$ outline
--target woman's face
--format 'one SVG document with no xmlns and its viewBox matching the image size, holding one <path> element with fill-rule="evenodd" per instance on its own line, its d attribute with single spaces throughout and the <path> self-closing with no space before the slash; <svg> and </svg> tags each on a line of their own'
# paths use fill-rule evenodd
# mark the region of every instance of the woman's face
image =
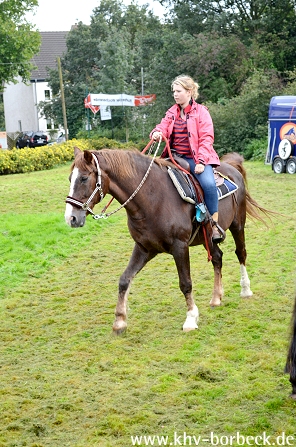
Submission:
<svg viewBox="0 0 296 447">
<path fill-rule="evenodd" d="M 191 90 L 187 90 L 182 86 L 179 84 L 173 84 L 173 94 L 175 102 L 183 108 L 184 108 L 188 105 L 191 98 Z"/>
</svg>

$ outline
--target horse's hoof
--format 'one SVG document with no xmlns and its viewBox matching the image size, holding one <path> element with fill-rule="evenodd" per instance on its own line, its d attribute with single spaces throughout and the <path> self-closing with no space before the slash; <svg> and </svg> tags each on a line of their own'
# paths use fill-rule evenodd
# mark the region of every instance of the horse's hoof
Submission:
<svg viewBox="0 0 296 447">
<path fill-rule="evenodd" d="M 210 302 L 210 307 L 213 308 L 221 306 L 222 304 L 220 299 L 212 299 Z"/>
<path fill-rule="evenodd" d="M 183 332 L 188 332 L 193 331 L 199 328 L 198 327 L 197 325 L 194 327 L 183 327 Z"/>
<path fill-rule="evenodd" d="M 249 298 L 253 296 L 253 292 L 250 290 L 248 291 L 243 291 L 240 293 L 240 297 L 243 298 Z"/>
<path fill-rule="evenodd" d="M 184 332 L 188 332 L 199 328 L 198 327 L 197 323 L 199 318 L 199 313 L 198 309 L 196 305 L 194 305 L 193 309 L 187 312 L 187 316 L 185 321 L 183 325 L 183 330 Z"/>
<path fill-rule="evenodd" d="M 123 321 L 115 321 L 113 325 L 113 331 L 116 335 L 120 335 L 125 332 L 127 327 L 127 323 Z"/>
</svg>

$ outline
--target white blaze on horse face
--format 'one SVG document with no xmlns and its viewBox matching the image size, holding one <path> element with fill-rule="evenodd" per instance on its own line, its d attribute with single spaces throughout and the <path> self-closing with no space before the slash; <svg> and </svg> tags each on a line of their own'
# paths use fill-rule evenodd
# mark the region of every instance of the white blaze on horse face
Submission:
<svg viewBox="0 0 296 447">
<path fill-rule="evenodd" d="M 75 167 L 72 172 L 70 187 L 69 196 L 72 197 L 73 197 L 74 193 L 74 186 L 79 174 L 79 171 L 77 167 Z M 67 203 L 66 202 L 65 218 L 66 222 L 70 227 L 71 225 L 71 220 L 73 213 L 73 207 L 71 204 Z"/>
</svg>

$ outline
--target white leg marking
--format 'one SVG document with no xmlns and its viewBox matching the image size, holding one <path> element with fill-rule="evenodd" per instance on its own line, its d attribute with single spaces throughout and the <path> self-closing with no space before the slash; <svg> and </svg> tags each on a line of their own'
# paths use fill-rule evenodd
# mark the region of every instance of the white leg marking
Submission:
<svg viewBox="0 0 296 447">
<path fill-rule="evenodd" d="M 187 312 L 187 317 L 183 326 L 183 331 L 186 332 L 197 329 L 198 328 L 197 321 L 198 323 L 199 313 L 197 306 L 195 304 L 192 310 Z"/>
<path fill-rule="evenodd" d="M 216 307 L 221 305 L 221 301 L 223 297 L 223 288 L 222 281 L 221 270 L 220 270 L 216 268 L 214 270 L 214 287 L 211 301 L 210 302 L 210 306 L 212 307 Z"/>
<path fill-rule="evenodd" d="M 250 281 L 247 272 L 246 268 L 242 263 L 240 266 L 241 278 L 240 283 L 241 287 L 241 291 L 240 296 L 244 298 L 251 297 L 253 294 L 250 288 Z"/>
<path fill-rule="evenodd" d="M 127 327 L 127 305 L 128 297 L 131 286 L 131 281 L 126 291 L 122 300 L 118 299 L 118 300 L 115 313 L 116 317 L 113 326 L 113 331 L 120 333 L 125 331 Z"/>
<path fill-rule="evenodd" d="M 77 167 L 76 166 L 73 170 L 71 180 L 70 187 L 69 196 L 72 197 L 74 192 L 74 188 L 75 182 L 78 176 L 79 171 Z M 70 204 L 68 203 L 66 204 L 65 217 L 66 223 L 71 226 L 71 224 L 70 224 L 73 208 L 74 207 Z"/>
</svg>

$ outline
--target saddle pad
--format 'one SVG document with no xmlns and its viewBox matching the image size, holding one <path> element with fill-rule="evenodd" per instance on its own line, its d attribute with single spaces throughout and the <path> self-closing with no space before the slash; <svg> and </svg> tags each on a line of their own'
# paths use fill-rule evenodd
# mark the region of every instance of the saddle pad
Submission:
<svg viewBox="0 0 296 447">
<path fill-rule="evenodd" d="M 172 181 L 183 200 L 184 200 L 192 204 L 196 204 L 196 197 L 193 185 L 192 185 L 190 180 L 187 174 L 177 169 L 173 169 L 170 167 L 168 167 L 168 173 Z"/>
<path fill-rule="evenodd" d="M 235 192 L 238 188 L 238 185 L 231 180 L 227 177 L 226 177 L 218 171 L 214 171 L 216 184 L 217 188 L 218 198 L 218 200 L 220 200 Z M 222 184 L 221 182 L 222 179 Z"/>
<path fill-rule="evenodd" d="M 177 169 L 173 169 L 170 167 L 168 167 L 168 173 L 172 181 L 183 200 L 195 205 L 197 202 L 195 191 L 190 179 L 187 174 Z M 226 177 L 218 171 L 214 171 L 215 176 L 215 180 L 217 188 L 218 200 L 220 200 L 235 192 L 239 188 L 233 181 Z"/>
</svg>

